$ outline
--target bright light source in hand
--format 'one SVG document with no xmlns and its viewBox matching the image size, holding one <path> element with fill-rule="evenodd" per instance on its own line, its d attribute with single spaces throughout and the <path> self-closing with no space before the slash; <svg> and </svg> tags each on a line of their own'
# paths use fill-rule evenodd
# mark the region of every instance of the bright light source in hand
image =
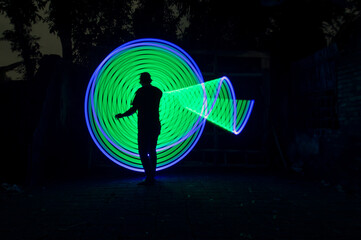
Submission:
<svg viewBox="0 0 361 240">
<path fill-rule="evenodd" d="M 228 78 L 224 77 L 210 81 L 204 83 L 202 75 L 197 65 L 187 53 L 179 47 L 167 41 L 156 39 L 139 39 L 122 45 L 109 54 L 96 69 L 91 78 L 86 92 L 85 105 L 85 113 L 87 126 L 92 138 L 100 150 L 111 160 L 117 164 L 131 170 L 144 172 L 138 152 L 137 137 L 137 118 L 136 114 L 116 121 L 114 116 L 129 109 L 136 92 L 141 86 L 139 82 L 140 73 L 149 72 L 152 78 L 152 84 L 162 90 L 163 94 L 160 105 L 161 134 L 158 139 L 157 152 L 157 170 L 161 170 L 173 165 L 185 157 L 193 148 L 202 134 L 206 120 L 210 121 L 228 131 L 238 134 L 242 131 L 248 120 L 254 104 L 254 100 L 236 100 L 233 88 Z"/>
</svg>

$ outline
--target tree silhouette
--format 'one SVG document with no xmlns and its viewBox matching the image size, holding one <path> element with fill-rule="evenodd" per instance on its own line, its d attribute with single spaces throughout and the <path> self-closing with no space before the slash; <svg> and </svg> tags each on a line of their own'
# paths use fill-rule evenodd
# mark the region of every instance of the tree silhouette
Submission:
<svg viewBox="0 0 361 240">
<path fill-rule="evenodd" d="M 361 17 L 361 5 L 360 1 L 354 0 L 347 0 L 344 5 L 337 11 L 332 11 L 332 18 L 324 21 L 323 20 L 321 29 L 324 35 L 325 41 L 329 44 L 337 40 L 344 34 L 346 35 L 345 31 L 347 31 L 349 26 L 351 25 Z"/>
<path fill-rule="evenodd" d="M 19 56 L 23 58 L 25 69 L 25 74 L 24 72 L 25 79 L 32 79 L 35 73 L 36 65 L 38 60 L 41 56 L 39 49 L 39 45 L 37 41 L 39 38 L 31 34 L 31 29 L 32 25 L 40 18 L 38 14 L 38 9 L 32 0 L 0 0 L 0 12 L 6 15 L 10 19 L 10 23 L 13 25 L 13 29 L 4 31 L 3 36 L 0 40 L 5 40 L 10 41 L 12 51 L 19 52 Z"/>
<path fill-rule="evenodd" d="M 201 49 L 224 49 L 241 49 L 258 48 L 257 44 L 258 44 L 257 40 L 263 32 L 263 30 L 267 17 L 260 4 L 259 1 L 241 1 L 236 3 L 231 1 L 203 0 L 205 1 L 186 1 L 184 4 L 188 5 L 188 11 L 187 16 L 189 23 L 189 27 L 185 29 L 184 40 L 190 48 Z"/>
<path fill-rule="evenodd" d="M 125 36 L 129 34 L 128 27 L 130 19 L 131 8 L 133 1 L 119 0 L 105 0 L 101 1 L 91 0 L 71 0 L 67 1 L 59 0 L 35 0 L 39 5 L 43 9 L 48 6 L 46 13 L 45 22 L 49 24 L 50 28 L 50 32 L 59 36 L 61 42 L 63 58 L 71 62 L 86 64 L 88 63 L 89 52 L 94 46 L 103 45 L 112 45 L 116 42 L 121 42 L 128 38 Z"/>
<path fill-rule="evenodd" d="M 101 1 L 93 0 L 64 1 L 60 0 L 35 0 L 42 8 L 49 7 L 45 20 L 50 26 L 50 32 L 57 34 L 60 38 L 63 49 L 63 58 L 81 64 L 88 65 L 91 60 L 93 54 L 98 54 L 99 49 L 107 53 L 124 42 L 137 38 L 148 37 L 153 37 L 164 38 L 173 41 L 177 39 L 177 30 L 180 24 L 180 19 L 185 13 L 184 8 L 181 10 L 177 9 L 185 5 L 173 0 L 105 0 Z"/>
<path fill-rule="evenodd" d="M 73 30 L 73 35 L 74 53 L 76 56 L 76 62 L 84 64 L 88 64 L 90 60 L 90 54 L 92 54 L 95 49 L 100 48 L 106 51 L 112 50 L 121 44 L 132 39 L 133 35 L 131 28 L 132 22 L 131 18 L 133 1 L 121 0 L 108 0 L 100 1 L 92 0 L 90 1 L 84 1 L 84 3 L 79 5 L 79 9 L 74 19 L 75 22 Z"/>
<path fill-rule="evenodd" d="M 148 37 L 165 38 L 172 41 L 176 40 L 176 24 L 173 20 L 177 18 L 172 9 L 176 7 L 172 1 L 162 0 L 141 0 L 138 7 L 135 11 L 133 18 L 133 23 L 134 35 L 138 38 Z"/>
<path fill-rule="evenodd" d="M 180 44 L 185 48 L 191 49 L 224 50 L 241 50 L 245 49 L 274 50 L 296 56 L 309 53 L 320 48 L 326 44 L 324 33 L 328 28 L 330 22 L 339 10 L 331 0 L 310 1 L 312 0 L 285 1 L 272 7 L 262 5 L 260 1 L 241 1 L 236 5 L 231 1 L 205 0 L 100 0 L 0 0 L 0 12 L 6 13 L 15 29 L 4 32 L 2 39 L 11 40 L 12 50 L 17 51 L 24 60 L 26 68 L 26 78 L 31 78 L 34 74 L 36 61 L 40 56 L 38 38 L 30 34 L 31 26 L 40 18 L 38 14 L 39 9 L 46 9 L 45 15 L 42 20 L 49 24 L 49 32 L 55 34 L 60 38 L 64 60 L 90 66 L 90 62 L 97 62 L 113 49 L 123 43 L 133 39 L 145 37 L 153 37 L 162 38 Z"/>
<path fill-rule="evenodd" d="M 342 26 L 347 25 L 340 21 L 351 22 L 359 16 L 359 5 L 357 0 L 342 0 L 338 1 L 328 0 L 320 0 L 316 1 L 310 0 L 288 0 L 279 6 L 271 8 L 269 12 L 270 20 L 267 29 L 267 47 L 282 56 L 293 60 L 301 58 L 311 54 L 316 51 L 326 46 L 335 40 L 336 35 L 342 34 Z"/>
<path fill-rule="evenodd" d="M 75 13 L 74 3 L 75 5 L 76 1 L 71 0 L 67 1 L 57 0 L 35 0 L 41 9 L 43 9 L 48 5 L 47 15 L 44 19 L 45 22 L 49 23 L 49 27 L 50 33 L 56 34 L 60 39 L 62 47 L 62 54 L 64 59 L 67 60 L 72 61 L 72 43 L 71 36 L 73 21 L 72 23 L 72 18 Z"/>
</svg>

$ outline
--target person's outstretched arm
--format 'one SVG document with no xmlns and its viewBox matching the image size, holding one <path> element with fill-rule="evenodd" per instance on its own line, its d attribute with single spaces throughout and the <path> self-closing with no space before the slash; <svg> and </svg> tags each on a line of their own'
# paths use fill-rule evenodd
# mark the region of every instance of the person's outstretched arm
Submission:
<svg viewBox="0 0 361 240">
<path fill-rule="evenodd" d="M 123 113 L 118 113 L 120 114 L 115 115 L 115 118 L 119 119 L 120 118 L 129 116 L 135 113 L 137 109 L 135 106 L 131 107 L 130 109 Z"/>
</svg>

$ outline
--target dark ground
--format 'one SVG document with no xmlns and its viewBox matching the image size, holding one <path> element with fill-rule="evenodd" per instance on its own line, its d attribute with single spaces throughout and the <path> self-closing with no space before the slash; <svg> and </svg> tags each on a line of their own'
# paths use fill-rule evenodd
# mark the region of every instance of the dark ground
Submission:
<svg viewBox="0 0 361 240">
<path fill-rule="evenodd" d="M 346 193 L 334 186 L 328 186 L 318 181 L 305 180 L 302 176 L 292 176 L 259 169 L 222 168 L 210 167 L 204 168 L 179 166 L 160 172 L 155 186 L 138 186 L 137 183 L 143 179 L 141 175 L 116 168 L 116 172 L 99 172 L 86 177 L 49 183 L 44 186 L 20 192 L 1 189 L 0 198 L 0 239 L 152 239 L 361 239 L 361 199 L 358 195 Z"/>
</svg>

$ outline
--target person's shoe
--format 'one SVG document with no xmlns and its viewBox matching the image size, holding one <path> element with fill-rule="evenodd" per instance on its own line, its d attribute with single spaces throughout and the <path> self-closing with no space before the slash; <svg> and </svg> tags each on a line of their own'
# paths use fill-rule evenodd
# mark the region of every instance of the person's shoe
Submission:
<svg viewBox="0 0 361 240">
<path fill-rule="evenodd" d="M 153 177 L 152 179 L 148 179 L 145 181 L 147 181 L 149 185 L 154 185 L 156 181 L 155 180 Z"/>
<path fill-rule="evenodd" d="M 155 179 L 146 179 L 146 180 L 137 184 L 138 185 L 154 185 L 155 183 Z"/>
</svg>

